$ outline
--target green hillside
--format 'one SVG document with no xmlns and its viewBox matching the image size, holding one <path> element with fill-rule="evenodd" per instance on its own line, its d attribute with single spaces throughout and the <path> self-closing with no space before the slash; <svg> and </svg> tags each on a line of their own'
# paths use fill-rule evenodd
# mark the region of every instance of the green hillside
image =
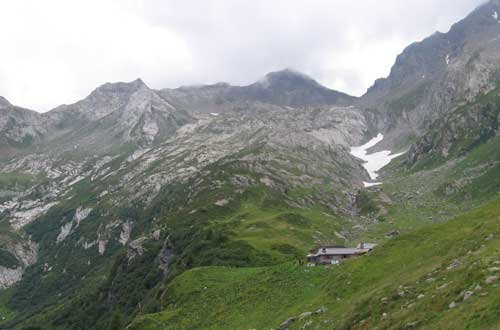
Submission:
<svg viewBox="0 0 500 330">
<path fill-rule="evenodd" d="M 496 329 L 500 327 L 498 313 L 500 306 L 500 198 L 486 205 L 458 217 L 446 223 L 430 226 L 388 241 L 376 248 L 372 254 L 345 263 L 340 266 L 310 268 L 289 263 L 277 266 L 260 268 L 234 268 L 216 267 L 198 268 L 186 272 L 170 283 L 162 294 L 163 312 L 138 317 L 130 328 L 135 329 L 261 329 L 278 328 L 281 323 L 291 317 L 304 316 L 292 323 L 290 329 L 393 329 L 410 328 L 433 329 Z M 304 313 L 319 311 L 311 315 Z"/>
<path fill-rule="evenodd" d="M 43 113 L 19 108 L 0 96 L 0 330 L 265 330 L 500 329 L 500 46 L 500 0 L 488 0 L 444 33 L 436 33 L 403 49 L 385 78 L 377 79 L 363 96 L 353 97 L 326 87 L 314 78 L 291 69 L 272 72 L 248 85 L 239 86 L 223 83 L 156 89 L 141 81 L 105 83 L 80 100 Z M 308 255 L 313 251 L 344 262 L 337 265 L 310 265 Z M 284 43 L 302 35 L 295 13 L 291 30 Z M 208 14 L 226 13 L 225 4 L 206 4 Z M 203 33 L 204 47 L 220 40 L 217 33 Z M 227 49 L 216 54 L 219 61 L 239 59 Z M 268 16 L 262 3 L 247 23 Z M 210 19 L 207 24 L 194 24 L 209 32 L 218 20 Z M 195 64 L 187 78 L 194 79 L 199 68 Z M 192 14 L 177 23 L 192 25 Z M 237 30 L 247 25 L 222 21 Z M 186 43 L 194 35 L 192 27 L 186 30 Z M 276 58 L 264 52 L 257 59 Z M 156 6 L 147 6 L 138 11 L 143 14 Z M 290 59 L 277 57 L 284 65 Z"/>
</svg>

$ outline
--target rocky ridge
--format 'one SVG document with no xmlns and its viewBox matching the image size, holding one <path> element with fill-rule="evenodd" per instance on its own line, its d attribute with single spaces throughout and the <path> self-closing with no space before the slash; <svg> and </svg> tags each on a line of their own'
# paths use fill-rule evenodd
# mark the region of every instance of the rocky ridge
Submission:
<svg viewBox="0 0 500 330">
<path fill-rule="evenodd" d="M 326 106 L 348 106 L 353 104 L 356 98 L 324 87 L 307 75 L 290 69 L 286 69 L 281 71 L 271 72 L 258 81 L 247 86 L 232 86 L 226 83 L 219 83 L 214 85 L 183 87 L 176 89 L 163 89 L 157 92 L 177 107 L 192 112 L 215 113 L 230 111 L 235 103 L 248 102 L 246 103 L 260 102 L 279 106 L 296 108 Z"/>
<path fill-rule="evenodd" d="M 0 210 L 1 238 L 0 289 L 17 285 L 13 307 L 22 310 L 28 305 L 43 309 L 47 299 L 59 300 L 58 296 L 79 288 L 87 278 L 97 279 L 102 274 L 109 276 L 102 288 L 106 295 L 106 305 L 119 299 L 119 283 L 128 282 L 130 273 L 153 282 L 194 266 L 221 265 L 254 265 L 298 252 L 291 244 L 272 245 L 268 256 L 229 230 L 236 226 L 245 226 L 248 214 L 246 202 L 258 198 L 260 210 L 269 222 L 280 221 L 281 227 L 303 234 L 297 228 L 311 226 L 299 213 L 271 218 L 269 209 L 306 210 L 320 208 L 323 225 L 342 225 L 335 235 L 345 240 L 353 227 L 364 231 L 367 223 L 384 221 L 369 214 L 359 215 L 361 201 L 370 203 L 362 184 L 369 179 L 360 162 L 349 153 L 351 145 L 360 145 L 378 133 L 385 133 L 383 148 L 409 146 L 409 138 L 420 137 L 408 153 L 411 162 L 418 162 L 429 153 L 455 157 L 453 146 L 459 141 L 491 139 L 498 135 L 498 110 L 495 106 L 467 104 L 462 108 L 456 106 L 492 89 L 498 82 L 498 44 L 494 42 L 500 32 L 494 13 L 500 10 L 498 0 L 494 0 L 481 7 L 445 34 L 437 34 L 406 49 L 398 58 L 389 78 L 377 81 L 361 100 L 330 90 L 305 75 L 289 70 L 271 73 L 257 83 L 240 87 L 223 84 L 154 91 L 138 80 L 128 83 L 105 84 L 77 103 L 59 107 L 43 115 L 19 108 L 0 97 L 0 152 L 0 171 L 5 187 L 0 187 Z M 243 261 L 229 259 L 227 251 L 235 251 L 247 258 Z M 307 234 L 318 244 L 323 234 L 317 230 Z M 127 307 L 130 312 L 143 311 L 140 301 Z M 254 233 L 261 229 L 254 223 L 242 228 Z M 208 250 L 209 242 L 217 242 L 217 250 Z M 111 269 L 106 268 L 112 259 L 115 263 Z M 197 264 L 194 255 L 205 261 Z M 145 261 L 150 267 L 136 266 Z M 145 268 L 153 274 L 141 274 Z M 482 130 L 472 132 L 478 124 Z M 122 301 L 115 305 L 128 305 Z M 268 224 L 256 223 L 265 228 Z"/>
<path fill-rule="evenodd" d="M 438 32 L 422 41 L 410 45 L 398 56 L 389 76 L 378 80 L 357 103 L 360 107 L 367 109 L 374 116 L 371 120 L 373 132 L 386 132 L 387 140 L 379 147 L 386 147 L 405 142 L 422 134 L 432 122 L 461 103 L 469 101 L 481 93 L 491 91 L 500 83 L 500 25 L 495 17 L 495 13 L 500 13 L 500 1 L 492 0 L 482 5 L 461 21 L 453 25 L 447 34 Z"/>
</svg>

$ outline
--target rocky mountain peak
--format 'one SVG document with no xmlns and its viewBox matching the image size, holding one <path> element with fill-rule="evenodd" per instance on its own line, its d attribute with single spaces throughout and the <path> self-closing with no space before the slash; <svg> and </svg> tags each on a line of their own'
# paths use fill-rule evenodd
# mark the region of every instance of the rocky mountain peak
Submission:
<svg viewBox="0 0 500 330">
<path fill-rule="evenodd" d="M 10 102 L 5 98 L 1 96 L 0 97 L 0 108 L 4 108 L 12 106 Z"/>
<path fill-rule="evenodd" d="M 377 121 L 377 131 L 391 132 L 385 142 L 403 140 L 409 135 L 418 135 L 427 128 L 429 124 L 458 104 L 471 100 L 479 94 L 490 91 L 500 83 L 500 0 L 492 0 L 480 6 L 463 19 L 454 24 L 447 33 L 437 32 L 424 40 L 411 44 L 398 56 L 387 78 L 377 80 L 361 99 L 358 105 L 375 110 L 382 114 Z"/>
<path fill-rule="evenodd" d="M 260 80 L 255 84 L 263 88 L 280 88 L 287 89 L 300 88 L 306 86 L 323 87 L 313 79 L 305 74 L 299 72 L 292 69 L 284 69 L 284 70 L 272 72 L 267 74 Z"/>
<path fill-rule="evenodd" d="M 112 94 L 120 94 L 129 95 L 135 92 L 142 90 L 149 90 L 149 87 L 142 81 L 143 80 L 139 78 L 130 82 L 126 82 L 106 83 L 100 86 L 93 91 L 90 95 L 90 97 L 105 94 L 105 95 Z"/>
<path fill-rule="evenodd" d="M 496 25 L 500 27 L 500 0 L 492 0 L 477 9 L 475 13 L 479 16 L 481 16 L 483 20 L 484 24 L 491 25 Z M 470 15 L 474 15 L 474 13 Z"/>
<path fill-rule="evenodd" d="M 59 115 L 71 113 L 75 113 L 79 116 L 91 121 L 99 120 L 114 113 L 132 112 L 137 113 L 145 112 L 150 110 L 151 101 L 154 100 L 161 103 L 161 99 L 139 78 L 133 81 L 129 82 L 106 83 L 100 86 L 93 91 L 84 99 L 72 105 L 65 105 L 55 109 L 55 113 Z M 166 108 L 172 108 L 170 105 L 166 104 Z"/>
<path fill-rule="evenodd" d="M 272 105 L 294 107 L 294 108 L 324 106 L 344 106 L 351 105 L 356 98 L 323 86 L 307 75 L 291 69 L 286 69 L 266 74 L 263 78 L 252 84 L 245 86 L 233 86 L 226 83 L 219 83 L 211 85 L 193 86 L 187 86 L 175 89 L 163 89 L 156 92 L 162 97 L 177 108 L 192 112 L 210 113 L 231 111 L 234 105 L 242 102 L 247 103 L 257 102 Z"/>
<path fill-rule="evenodd" d="M 151 89 L 140 79 L 129 82 L 107 83 L 95 89 L 85 98 L 73 104 L 61 106 L 45 114 L 47 130 L 53 133 L 46 136 L 47 140 L 54 141 L 53 148 L 69 149 L 77 145 L 86 146 L 96 151 L 105 150 L 111 146 L 119 144 L 132 142 L 144 145 L 173 134 L 177 128 L 188 122 L 192 119 L 185 111 L 177 109 Z"/>
<path fill-rule="evenodd" d="M 240 87 L 235 94 L 239 94 L 242 99 L 251 100 L 283 106 L 297 107 L 327 105 L 348 105 L 352 104 L 355 98 L 346 94 L 328 88 L 320 84 L 309 76 L 291 69 L 285 69 L 285 70 L 268 73 L 265 77 L 253 84 L 245 87 Z"/>
<path fill-rule="evenodd" d="M 500 9 L 500 0 L 489 0 L 489 1 L 485 3 L 477 9 L 480 10 L 485 8 L 488 9 L 492 9 L 490 8 L 496 9 Z"/>
</svg>

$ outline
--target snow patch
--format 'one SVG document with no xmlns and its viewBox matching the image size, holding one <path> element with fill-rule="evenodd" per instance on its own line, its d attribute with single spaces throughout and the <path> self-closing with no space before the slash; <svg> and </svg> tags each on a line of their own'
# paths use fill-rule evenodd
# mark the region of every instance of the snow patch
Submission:
<svg viewBox="0 0 500 330">
<path fill-rule="evenodd" d="M 446 64 L 449 65 L 450 63 L 450 55 L 448 55 L 450 54 L 446 55 Z"/>
<path fill-rule="evenodd" d="M 496 11 L 494 11 L 492 15 L 492 17 L 496 20 L 500 19 L 499 18 L 498 12 Z"/>
<path fill-rule="evenodd" d="M 393 159 L 405 153 L 392 154 L 392 152 L 387 150 L 382 151 L 369 154 L 368 155 L 367 150 L 373 147 L 382 141 L 384 137 L 380 132 L 378 135 L 365 144 L 361 146 L 351 148 L 351 154 L 356 157 L 364 161 L 363 166 L 367 171 L 369 175 L 371 180 L 376 180 L 378 177 L 378 171 L 390 163 L 392 159 Z M 364 182 L 364 187 L 369 187 L 379 185 L 383 183 L 379 182 Z"/>
<path fill-rule="evenodd" d="M 219 116 L 219 113 L 213 113 L 215 112 L 209 114 L 212 116 L 216 116 L 215 117 Z"/>
</svg>

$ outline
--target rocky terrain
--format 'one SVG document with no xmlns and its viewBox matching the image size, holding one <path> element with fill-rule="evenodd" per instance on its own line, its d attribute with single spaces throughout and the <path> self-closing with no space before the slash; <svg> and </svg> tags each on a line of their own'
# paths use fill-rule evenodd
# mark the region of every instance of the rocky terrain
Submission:
<svg viewBox="0 0 500 330">
<path fill-rule="evenodd" d="M 482 5 L 461 21 L 453 25 L 448 33 L 438 32 L 420 42 L 408 46 L 398 57 L 388 77 L 377 80 L 357 104 L 374 112 L 376 130 L 388 130 L 386 145 L 397 144 L 396 140 L 405 143 L 424 132 L 430 123 L 459 104 L 471 100 L 480 93 L 490 91 L 496 87 L 500 81 L 499 71 L 500 61 L 498 54 L 500 50 L 499 36 L 500 30 L 496 13 L 500 13 L 500 1 L 494 0 Z"/>
<path fill-rule="evenodd" d="M 127 84 L 107 84 L 97 89 L 87 98 L 73 105 L 60 107 L 43 116 L 59 123 L 66 117 L 73 116 L 86 122 L 107 121 L 109 116 L 116 117 L 118 112 L 127 124 L 133 119 L 129 127 L 121 123 L 107 128 L 112 131 L 102 132 L 109 136 L 120 130 L 121 139 L 112 147 L 125 149 L 104 156 L 98 153 L 90 154 L 90 147 L 95 153 L 106 150 L 102 142 L 107 141 L 94 130 L 86 130 L 86 134 L 74 138 L 75 132 L 58 124 L 46 124 L 61 127 L 54 133 L 40 134 L 41 148 L 35 141 L 28 149 L 19 148 L 18 154 L 2 164 L 2 175 L 15 177 L 20 173 L 30 177 L 32 185 L 18 191 L 5 190 L 2 205 L 2 219 L 17 233 L 36 219 L 46 214 L 50 208 L 80 197 L 76 191 L 80 185 L 90 185 L 89 194 L 98 199 L 98 206 L 107 205 L 116 208 L 138 203 L 148 207 L 164 187 L 187 182 L 192 179 L 210 175 L 210 165 L 219 162 L 239 161 L 253 174 L 261 176 L 261 183 L 275 189 L 284 190 L 321 185 L 326 179 L 343 191 L 333 198 L 317 197 L 347 213 L 354 193 L 351 182 L 360 187 L 359 179 L 366 176 L 359 163 L 349 156 L 349 146 L 361 142 L 366 126 L 365 118 L 358 109 L 350 107 L 324 106 L 304 110 L 257 102 L 232 102 L 231 112 L 220 116 L 200 113 L 189 115 L 181 110 L 179 116 L 187 120 L 179 129 L 173 122 L 164 141 L 155 140 L 159 130 L 147 130 L 149 123 L 138 119 L 149 115 L 161 106 L 165 107 L 167 116 L 177 116 L 177 110 L 151 91 L 140 80 Z M 104 254 L 107 242 L 112 238 L 127 244 L 132 224 L 126 221 L 113 219 L 110 224 L 103 220 L 93 237 L 86 237 L 80 248 L 88 249 L 94 245 L 100 255 Z M 72 234 L 77 233 L 81 222 L 92 212 L 94 207 L 85 205 L 81 200 L 73 218 L 68 221 L 62 220 L 56 240 L 56 245 Z M 22 268 L 17 269 L 15 281 L 9 274 L 15 269 L 5 268 L 3 286 L 12 285 L 21 278 Z M 131 128 L 137 126 L 139 122 L 144 126 L 135 140 Z M 233 177 L 234 182 L 251 180 L 244 177 Z M 308 202 L 303 200 L 289 200 L 294 205 Z M 24 155 L 34 146 L 40 151 Z M 123 227 L 122 232 L 112 233 L 115 227 Z M 331 175 L 342 168 L 344 175 Z M 72 141 L 79 141 L 73 148 L 68 148 Z M 51 150 L 50 156 L 45 153 L 49 145 Z M 192 187 L 192 194 L 197 194 L 196 187 Z"/>
<path fill-rule="evenodd" d="M 252 326 L 285 329 L 330 328 L 330 321 L 343 328 L 386 327 L 394 316 L 393 327 L 424 328 L 428 319 L 411 320 L 406 312 L 398 312 L 402 300 L 405 311 L 424 301 L 426 310 L 435 310 L 426 297 L 431 295 L 429 277 L 449 285 L 463 294 L 446 305 L 484 294 L 493 294 L 491 275 L 483 291 L 453 272 L 454 283 L 445 278 L 451 270 L 443 266 L 450 258 L 463 260 L 467 267 L 475 267 L 474 252 L 487 259 L 479 268 L 489 272 L 498 256 L 481 248 L 480 240 L 496 247 L 498 234 L 493 230 L 499 186 L 499 101 L 498 92 L 500 61 L 500 1 L 492 0 L 453 26 L 448 33 L 438 33 L 403 50 L 387 78 L 378 80 L 361 99 L 328 89 L 306 75 L 289 69 L 269 74 L 249 86 L 214 85 L 152 90 L 140 79 L 127 83 L 106 83 L 75 104 L 60 106 L 44 114 L 14 106 L 0 97 L 0 317 L 1 329 L 121 329 L 127 326 L 136 329 L 220 329 L 223 323 L 228 328 L 246 329 L 237 315 L 258 311 Z M 311 270 L 294 265 L 314 246 L 324 244 L 356 244 L 363 240 L 375 241 L 388 250 L 338 268 L 330 277 L 331 268 Z M 380 173 L 380 186 L 365 185 L 371 178 L 360 160 L 351 153 L 351 147 L 362 145 L 381 133 L 383 140 L 363 153 L 383 150 L 397 152 L 398 157 Z M 465 239 L 456 225 L 444 230 L 447 221 L 478 206 L 484 210 L 462 216 L 477 221 L 486 216 L 484 232 L 471 227 L 470 254 L 465 250 L 449 256 L 427 254 L 438 241 L 450 251 L 451 243 Z M 322 280 L 352 284 L 358 275 L 359 283 L 376 283 L 376 290 L 367 293 L 355 285 L 344 290 L 334 286 L 320 294 Z M 261 287 L 291 304 L 280 304 L 278 311 L 259 300 Z M 410 247 L 413 234 L 426 244 L 410 251 L 409 276 L 398 251 Z M 400 275 L 404 280 L 386 283 L 383 268 Z M 375 308 L 374 299 L 382 301 L 385 310 Z M 473 272 L 481 284 L 488 279 Z M 267 288 L 266 279 L 280 284 Z M 399 297 L 383 290 L 389 286 Z M 340 321 L 330 320 L 334 312 Z"/>
<path fill-rule="evenodd" d="M 224 112 L 231 109 L 234 102 L 261 102 L 281 106 L 285 106 L 297 108 L 334 105 L 341 106 L 352 105 L 357 98 L 327 88 L 321 85 L 313 79 L 299 72 L 290 69 L 286 69 L 281 71 L 269 73 L 260 80 L 248 86 L 232 86 L 226 83 L 222 83 L 206 86 L 182 87 L 174 90 L 166 89 L 160 90 L 158 93 L 177 107 L 193 112 L 215 113 Z"/>
<path fill-rule="evenodd" d="M 500 109 L 498 105 L 500 102 L 498 89 L 479 97 L 473 101 L 461 106 L 442 117 L 431 124 L 428 131 L 414 144 L 409 155 L 408 163 L 414 166 L 417 163 L 422 163 L 432 157 L 434 161 L 438 160 L 442 161 L 453 157 L 462 156 L 479 145 L 480 145 L 493 138 L 499 134 L 500 113 Z"/>
</svg>

